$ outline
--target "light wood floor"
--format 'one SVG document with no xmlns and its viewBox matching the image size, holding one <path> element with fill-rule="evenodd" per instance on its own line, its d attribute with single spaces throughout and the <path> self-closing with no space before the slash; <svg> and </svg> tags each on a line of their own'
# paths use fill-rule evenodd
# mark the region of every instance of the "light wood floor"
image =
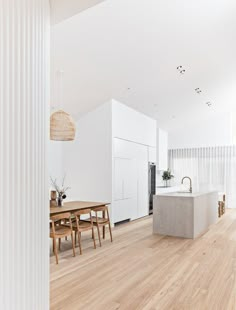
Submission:
<svg viewBox="0 0 236 310">
<path fill-rule="evenodd" d="M 69 241 L 62 241 L 62 251 L 59 255 L 59 265 L 55 265 L 55 259 L 51 256 L 51 310 L 74 310 L 87 309 L 91 310 L 136 309 L 144 310 L 149 309 L 174 310 L 221 310 L 236 309 L 236 210 L 230 210 L 213 226 L 201 237 L 195 240 L 190 240 L 156 235 L 152 235 L 152 221 L 150 217 L 118 227 L 113 230 L 114 241 L 111 245 L 108 236 L 101 249 L 93 250 L 91 235 L 86 233 L 83 238 L 84 254 L 80 256 L 77 246 L 76 251 L 77 256 L 73 258 Z"/>
</svg>

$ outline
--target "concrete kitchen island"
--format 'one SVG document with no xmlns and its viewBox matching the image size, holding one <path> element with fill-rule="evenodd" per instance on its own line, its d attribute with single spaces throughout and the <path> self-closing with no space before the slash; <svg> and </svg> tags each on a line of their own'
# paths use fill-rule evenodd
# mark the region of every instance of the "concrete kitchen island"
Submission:
<svg viewBox="0 0 236 310">
<path fill-rule="evenodd" d="M 168 193 L 154 196 L 153 213 L 153 234 L 159 234 L 193 239 L 205 232 L 209 226 L 217 222 L 218 216 L 218 192 L 214 191 L 209 192 L 188 193 L 182 192 Z"/>
</svg>

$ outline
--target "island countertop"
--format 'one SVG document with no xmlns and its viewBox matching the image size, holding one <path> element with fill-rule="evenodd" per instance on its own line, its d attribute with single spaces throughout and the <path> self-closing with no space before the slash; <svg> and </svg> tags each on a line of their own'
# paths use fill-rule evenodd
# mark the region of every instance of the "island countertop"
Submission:
<svg viewBox="0 0 236 310">
<path fill-rule="evenodd" d="M 156 196 L 170 197 L 174 197 L 189 198 L 194 198 L 200 196 L 209 194 L 214 193 L 216 193 L 215 189 L 210 191 L 197 191 L 192 193 L 185 191 L 172 192 L 166 193 L 161 193 Z"/>
</svg>

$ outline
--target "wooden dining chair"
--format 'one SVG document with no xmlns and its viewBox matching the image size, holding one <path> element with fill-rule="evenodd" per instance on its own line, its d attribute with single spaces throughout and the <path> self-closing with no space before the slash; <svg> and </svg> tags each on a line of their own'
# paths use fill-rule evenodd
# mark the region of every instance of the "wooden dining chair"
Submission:
<svg viewBox="0 0 236 310">
<path fill-rule="evenodd" d="M 105 239 L 105 228 L 107 224 L 109 228 L 111 243 L 113 240 L 111 228 L 111 225 L 110 220 L 108 208 L 107 206 L 100 206 L 102 207 L 97 207 L 92 210 L 95 214 L 95 216 L 92 216 L 93 225 L 97 227 L 98 234 L 100 247 L 102 244 L 101 245 L 100 227 L 103 227 L 103 239 Z M 100 214 L 102 211 L 102 216 L 99 216 L 99 212 Z"/>
<path fill-rule="evenodd" d="M 75 216 L 75 220 L 72 224 L 72 227 L 75 232 L 75 245 L 76 243 L 76 234 L 78 234 L 78 240 L 80 251 L 80 255 L 82 255 L 81 235 L 81 233 L 85 231 L 92 230 L 92 236 L 94 245 L 94 249 L 96 249 L 96 243 L 95 238 L 94 229 L 91 212 L 91 209 L 85 209 L 74 212 L 73 215 Z M 81 215 L 88 215 L 88 219 L 86 220 L 81 220 Z"/>
<path fill-rule="evenodd" d="M 223 215 L 225 213 L 226 203 L 226 194 L 224 194 L 223 197 Z"/>
<path fill-rule="evenodd" d="M 74 257 L 75 255 L 75 247 L 73 235 L 72 224 L 71 218 L 71 214 L 68 212 L 69 213 L 64 213 L 56 215 L 51 216 L 50 218 L 51 222 L 50 223 L 50 236 L 53 240 L 53 250 L 56 257 L 56 262 L 58 265 L 58 256 L 56 243 L 56 239 L 59 239 L 59 248 L 61 239 L 62 238 L 69 236 L 71 236 L 73 255 Z M 70 224 L 67 226 L 61 224 L 61 220 L 65 220 Z"/>
<path fill-rule="evenodd" d="M 218 217 L 221 217 L 225 212 L 226 199 L 226 195 L 224 194 L 223 193 L 222 200 L 219 200 L 218 203 Z"/>
</svg>

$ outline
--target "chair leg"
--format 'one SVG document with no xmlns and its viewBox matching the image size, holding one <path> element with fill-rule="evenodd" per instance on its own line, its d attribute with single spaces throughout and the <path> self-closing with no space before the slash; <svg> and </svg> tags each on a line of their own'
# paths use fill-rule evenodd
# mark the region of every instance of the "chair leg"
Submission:
<svg viewBox="0 0 236 310">
<path fill-rule="evenodd" d="M 94 249 L 96 249 L 96 243 L 95 238 L 94 229 L 92 226 L 92 236 L 94 244 Z"/>
<path fill-rule="evenodd" d="M 100 247 L 102 246 L 101 242 L 100 231 L 99 226 L 97 223 L 97 228 L 99 241 Z"/>
<path fill-rule="evenodd" d="M 77 242 L 76 235 L 76 230 L 75 233 L 75 248 L 76 246 L 76 240 Z"/>
<path fill-rule="evenodd" d="M 58 258 L 57 249 L 56 242 L 56 238 L 53 238 L 54 249 L 54 253 L 56 257 L 56 264 L 58 264 Z"/>
<path fill-rule="evenodd" d="M 59 245 L 58 246 L 60 252 L 61 249 L 61 238 L 59 238 Z"/>
<path fill-rule="evenodd" d="M 79 231 L 78 232 L 78 239 L 80 251 L 80 255 L 82 255 L 82 251 L 81 240 L 81 235 Z"/>
<path fill-rule="evenodd" d="M 112 233 L 110 221 L 109 220 L 108 226 L 109 224 L 109 230 L 110 234 L 111 242 L 113 242 Z"/>
<path fill-rule="evenodd" d="M 67 235 L 65 238 L 66 242 L 67 240 Z"/>
<path fill-rule="evenodd" d="M 71 232 L 71 239 L 72 243 L 73 255 L 75 258 L 75 247 L 73 235 L 73 232 Z"/>
<path fill-rule="evenodd" d="M 109 229 L 111 241 L 112 243 L 113 241 L 111 228 L 111 225 L 109 213 L 108 208 L 107 210 L 107 214 L 108 222 Z"/>
<path fill-rule="evenodd" d="M 105 224 L 103 227 L 103 239 L 105 239 Z"/>
</svg>

